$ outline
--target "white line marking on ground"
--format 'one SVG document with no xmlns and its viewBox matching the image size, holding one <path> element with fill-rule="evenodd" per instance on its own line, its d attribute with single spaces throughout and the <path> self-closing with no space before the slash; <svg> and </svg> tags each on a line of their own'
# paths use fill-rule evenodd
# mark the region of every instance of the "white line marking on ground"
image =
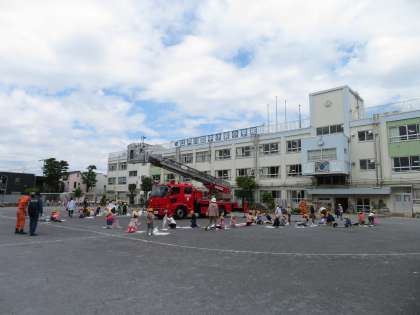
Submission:
<svg viewBox="0 0 420 315">
<path fill-rule="evenodd" d="M 170 247 L 187 249 L 191 249 L 203 251 L 239 254 L 263 255 L 280 256 L 288 256 L 311 257 L 386 257 L 391 256 L 395 257 L 402 256 L 416 256 L 420 255 L 420 252 L 399 252 L 377 253 L 312 253 L 290 252 L 277 252 L 259 251 L 245 250 L 223 249 L 202 247 L 169 243 L 162 242 L 131 237 L 122 235 L 106 233 L 104 232 L 60 225 L 50 225 L 48 226 L 76 231 L 88 232 L 104 236 L 120 239 L 142 242 L 148 244 L 153 244 Z M 0 217 L 11 219 L 16 219 L 13 217 L 9 217 L 0 215 Z"/>
<path fill-rule="evenodd" d="M 0 247 L 8 247 L 21 246 L 39 244 L 57 243 L 75 240 L 95 239 L 99 238 L 99 236 L 86 236 L 84 237 L 78 237 L 63 239 L 48 240 L 42 241 L 43 240 L 35 241 L 22 242 L 14 243 L 0 243 Z M 22 236 L 18 235 L 17 237 L 23 238 L 26 236 Z"/>
</svg>

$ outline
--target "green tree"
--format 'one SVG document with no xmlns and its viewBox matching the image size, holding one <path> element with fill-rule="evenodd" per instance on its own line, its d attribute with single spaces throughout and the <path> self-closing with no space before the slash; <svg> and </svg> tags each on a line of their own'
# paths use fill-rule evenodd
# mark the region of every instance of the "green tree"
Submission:
<svg viewBox="0 0 420 315">
<path fill-rule="evenodd" d="M 82 197 L 83 194 L 81 188 L 79 187 L 77 187 L 73 192 L 75 198 L 79 198 Z"/>
<path fill-rule="evenodd" d="M 141 189 L 144 193 L 144 194 L 147 199 L 148 192 L 150 192 L 152 190 L 153 182 L 151 177 L 144 176 L 143 178 L 142 176 Z"/>
<path fill-rule="evenodd" d="M 275 204 L 274 199 L 271 192 L 264 192 L 262 195 L 262 202 L 266 205 L 269 210 L 271 210 L 275 208 Z"/>
<path fill-rule="evenodd" d="M 134 199 L 136 195 L 137 187 L 137 185 L 135 184 L 129 184 L 128 187 L 129 192 L 128 197 L 129 195 L 130 204 L 134 204 Z"/>
<path fill-rule="evenodd" d="M 241 177 L 236 177 L 236 182 L 237 186 L 241 189 L 235 191 L 236 196 L 242 199 L 243 203 L 245 199 L 246 200 L 250 203 L 252 203 L 253 199 L 253 193 L 257 187 L 254 177 L 248 176 L 239 176 Z"/>
<path fill-rule="evenodd" d="M 88 171 L 86 172 L 82 172 L 81 177 L 82 175 L 82 181 L 86 186 L 86 192 L 90 192 L 89 191 L 91 188 L 96 186 L 96 181 L 97 183 L 96 177 L 96 173 L 93 171 L 96 170 L 96 166 L 94 165 L 89 165 L 87 168 Z"/>
<path fill-rule="evenodd" d="M 68 162 L 63 160 L 59 161 L 54 158 L 44 159 L 44 164 L 42 169 L 48 191 L 49 192 L 62 192 L 63 186 L 64 185 L 60 185 L 60 180 L 68 178 L 67 177 L 68 166 L 69 168 Z"/>
</svg>

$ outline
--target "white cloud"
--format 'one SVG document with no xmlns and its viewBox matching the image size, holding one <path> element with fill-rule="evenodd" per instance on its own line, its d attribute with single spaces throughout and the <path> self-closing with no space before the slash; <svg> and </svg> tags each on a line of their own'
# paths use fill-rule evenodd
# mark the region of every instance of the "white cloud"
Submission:
<svg viewBox="0 0 420 315">
<path fill-rule="evenodd" d="M 222 127 L 227 118 L 233 125 L 252 122 L 254 115 L 265 115 L 267 102 L 273 104 L 276 94 L 281 104 L 287 99 L 291 112 L 301 103 L 307 111 L 308 92 L 348 84 L 358 91 L 368 104 L 378 104 L 399 96 L 405 98 L 418 97 L 420 38 L 419 4 L 415 1 L 324 1 L 320 2 L 267 0 L 262 2 L 239 0 L 233 1 L 98 1 L 18 1 L 0 2 L 0 111 L 10 118 L 1 130 L 0 160 L 9 165 L 17 156 L 24 161 L 14 165 L 29 165 L 33 160 L 52 155 L 70 160 L 76 169 L 96 161 L 104 167 L 107 152 L 122 148 L 132 133 L 146 134 L 151 141 L 165 140 L 150 122 L 156 120 L 154 109 L 142 110 L 131 103 L 131 99 L 174 104 L 176 115 L 162 114 L 161 119 L 179 119 L 178 128 L 172 132 L 181 136 L 199 132 L 208 120 Z M 241 68 L 231 61 L 243 49 L 252 55 L 250 64 Z M 108 88 L 129 94 L 130 100 L 99 92 Z M 53 95 L 71 88 L 77 91 L 67 96 Z M 242 121 L 238 121 L 238 113 L 242 113 Z M 88 127 L 80 129 L 77 124 Z"/>
</svg>

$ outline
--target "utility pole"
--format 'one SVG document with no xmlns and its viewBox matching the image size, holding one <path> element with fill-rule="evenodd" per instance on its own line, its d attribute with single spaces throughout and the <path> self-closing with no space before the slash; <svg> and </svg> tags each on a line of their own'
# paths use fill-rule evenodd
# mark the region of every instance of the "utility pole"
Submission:
<svg viewBox="0 0 420 315">
<path fill-rule="evenodd" d="M 267 132 L 271 131 L 270 130 L 270 119 L 269 108 L 269 104 L 267 104 Z"/>
</svg>

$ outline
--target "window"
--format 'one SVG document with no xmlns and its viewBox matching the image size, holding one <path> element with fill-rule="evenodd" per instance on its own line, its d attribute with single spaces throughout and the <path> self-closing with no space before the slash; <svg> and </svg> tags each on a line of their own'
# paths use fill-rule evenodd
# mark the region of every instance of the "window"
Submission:
<svg viewBox="0 0 420 315">
<path fill-rule="evenodd" d="M 245 147 L 240 147 L 236 148 L 236 157 L 238 158 L 242 158 L 254 156 L 255 148 L 256 147 L 250 146 L 243 146 Z"/>
<path fill-rule="evenodd" d="M 253 168 L 243 168 L 239 169 L 236 169 L 236 176 L 239 177 L 251 176 L 255 176 L 255 172 Z"/>
<path fill-rule="evenodd" d="M 196 163 L 199 163 L 209 161 L 211 160 L 211 155 L 210 151 L 204 151 L 200 152 L 196 152 Z"/>
<path fill-rule="evenodd" d="M 73 188 L 76 188 L 76 184 L 78 183 L 74 182 L 73 183 Z"/>
<path fill-rule="evenodd" d="M 170 195 L 178 195 L 180 192 L 180 187 L 171 187 L 170 191 Z"/>
<path fill-rule="evenodd" d="M 308 151 L 308 161 L 331 160 L 335 160 L 337 158 L 336 155 L 336 148 L 328 148 L 330 149 L 311 150 Z"/>
<path fill-rule="evenodd" d="M 15 179 L 15 184 L 19 184 L 21 182 L 21 178 L 17 177 Z"/>
<path fill-rule="evenodd" d="M 192 163 L 193 163 L 193 153 L 187 153 L 185 154 L 181 154 L 181 163 L 187 164 Z"/>
<path fill-rule="evenodd" d="M 371 159 L 363 159 L 359 160 L 360 169 L 363 170 L 374 170 L 375 168 L 375 160 Z"/>
<path fill-rule="evenodd" d="M 153 175 L 151 176 L 152 180 L 152 181 L 156 182 L 160 182 L 161 175 L 160 177 L 159 173 L 158 175 Z"/>
<path fill-rule="evenodd" d="M 370 209 L 370 200 L 366 198 L 365 199 L 359 198 L 356 203 L 356 211 L 363 211 L 368 212 Z"/>
<path fill-rule="evenodd" d="M 129 171 L 129 177 L 136 177 L 137 175 L 137 171 Z"/>
<path fill-rule="evenodd" d="M 165 180 L 168 181 L 175 180 L 175 175 L 171 173 L 170 174 L 166 174 L 165 176 Z"/>
<path fill-rule="evenodd" d="M 297 139 L 295 140 L 291 140 L 287 141 L 287 151 L 288 153 L 293 152 L 300 152 L 301 150 L 301 139 Z"/>
<path fill-rule="evenodd" d="M 117 163 L 110 163 L 108 166 L 108 170 L 111 171 L 116 171 L 117 169 Z"/>
<path fill-rule="evenodd" d="M 115 177 L 112 177 L 108 178 L 108 184 L 111 185 L 115 185 L 116 182 L 116 178 Z"/>
<path fill-rule="evenodd" d="M 123 185 L 126 184 L 126 177 L 118 177 L 118 183 L 119 185 Z"/>
<path fill-rule="evenodd" d="M 127 168 L 127 163 L 125 162 L 121 162 L 123 163 L 119 163 L 119 170 L 126 170 Z"/>
<path fill-rule="evenodd" d="M 420 139 L 420 124 L 409 124 L 407 125 L 403 125 L 396 127 L 390 127 L 389 130 L 390 142 L 397 142 L 411 140 L 415 140 Z"/>
<path fill-rule="evenodd" d="M 265 155 L 271 154 L 275 154 L 279 153 L 278 147 L 278 143 L 266 143 L 268 144 L 264 144 L 260 145 L 260 153 L 261 153 Z"/>
<path fill-rule="evenodd" d="M 371 141 L 374 140 L 374 135 L 372 131 L 373 130 L 365 130 L 363 131 L 359 131 L 358 134 L 358 140 L 361 142 L 367 141 Z"/>
<path fill-rule="evenodd" d="M 416 171 L 420 171 L 420 157 L 418 156 L 411 156 L 409 157 L 399 157 L 393 158 L 393 171 L 396 172 Z"/>
<path fill-rule="evenodd" d="M 276 178 L 280 176 L 279 167 L 280 166 L 271 166 L 269 167 L 264 167 L 260 168 L 260 177 L 263 178 Z"/>
<path fill-rule="evenodd" d="M 226 180 L 230 179 L 230 170 L 226 169 L 224 170 L 216 170 L 215 172 L 215 176 L 220 179 L 226 179 Z"/>
<path fill-rule="evenodd" d="M 296 164 L 292 165 L 287 165 L 287 176 L 302 176 L 302 168 L 301 164 Z"/>
<path fill-rule="evenodd" d="M 223 149 L 219 150 L 216 150 L 215 153 L 215 159 L 218 160 L 222 160 L 229 159 L 231 158 L 230 153 L 230 149 Z"/>
<path fill-rule="evenodd" d="M 184 187 L 184 194 L 192 194 L 192 187 Z"/>
<path fill-rule="evenodd" d="M 339 133 L 343 132 L 343 125 L 341 124 L 337 124 L 339 125 L 333 125 L 321 127 L 318 127 L 316 130 L 317 135 L 326 135 L 330 134 Z"/>
<path fill-rule="evenodd" d="M 302 190 L 290 190 L 292 191 L 288 191 L 289 197 L 289 198 L 292 202 L 292 203 L 296 205 L 300 203 L 305 197 L 304 191 Z"/>
</svg>

